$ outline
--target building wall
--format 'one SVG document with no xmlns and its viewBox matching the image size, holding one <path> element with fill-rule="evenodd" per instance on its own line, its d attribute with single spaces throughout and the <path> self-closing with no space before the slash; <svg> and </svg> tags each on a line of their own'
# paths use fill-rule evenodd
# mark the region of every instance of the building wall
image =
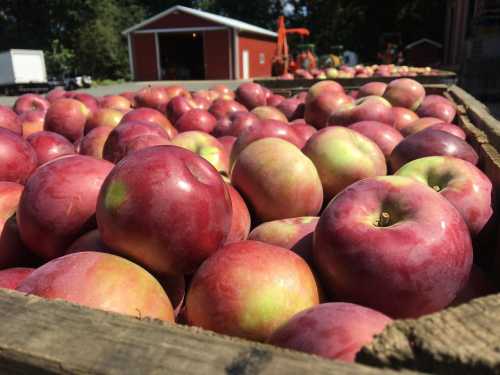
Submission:
<svg viewBox="0 0 500 375">
<path fill-rule="evenodd" d="M 421 43 L 411 48 L 405 49 L 405 56 L 406 60 L 405 64 L 409 65 L 420 66 L 432 66 L 440 64 L 442 60 L 442 49 L 429 43 Z"/>
<path fill-rule="evenodd" d="M 157 61 L 156 52 L 155 37 L 153 33 L 143 34 L 138 34 L 132 33 L 131 36 L 132 51 L 134 70 L 134 80 L 139 81 L 157 80 L 158 75 L 157 68 Z"/>
<path fill-rule="evenodd" d="M 207 31 L 203 33 L 204 43 L 205 76 L 205 79 L 231 79 L 231 65 L 230 30 L 216 30 L 214 31 Z"/>
<path fill-rule="evenodd" d="M 204 19 L 192 16 L 192 15 L 180 12 L 176 12 L 168 15 L 146 25 L 140 30 L 154 29 L 169 28 L 178 28 L 201 27 L 209 27 L 214 26 L 218 27 L 220 25 Z"/>
<path fill-rule="evenodd" d="M 240 33 L 238 38 L 239 54 L 239 78 L 243 78 L 243 51 L 248 49 L 249 55 L 249 78 L 258 77 L 270 77 L 271 75 L 272 59 L 274 55 L 276 47 L 276 38 L 247 33 Z"/>
</svg>

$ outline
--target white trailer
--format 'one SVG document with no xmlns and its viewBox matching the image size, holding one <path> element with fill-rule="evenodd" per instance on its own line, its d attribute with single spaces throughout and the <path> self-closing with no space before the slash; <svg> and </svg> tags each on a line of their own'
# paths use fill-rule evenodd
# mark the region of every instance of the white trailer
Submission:
<svg viewBox="0 0 500 375">
<path fill-rule="evenodd" d="M 25 91 L 44 91 L 48 90 L 48 86 L 46 69 L 43 51 L 37 50 L 11 49 L 0 53 L 0 90 L 7 94 L 13 94 Z"/>
</svg>

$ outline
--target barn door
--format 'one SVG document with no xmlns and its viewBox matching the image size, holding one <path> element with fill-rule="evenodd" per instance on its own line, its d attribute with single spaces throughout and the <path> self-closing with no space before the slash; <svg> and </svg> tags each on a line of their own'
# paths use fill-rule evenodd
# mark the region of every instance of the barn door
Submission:
<svg viewBox="0 0 500 375">
<path fill-rule="evenodd" d="M 243 50 L 242 58 L 243 70 L 243 79 L 249 79 L 250 62 L 249 61 L 249 51 L 247 50 Z"/>
</svg>

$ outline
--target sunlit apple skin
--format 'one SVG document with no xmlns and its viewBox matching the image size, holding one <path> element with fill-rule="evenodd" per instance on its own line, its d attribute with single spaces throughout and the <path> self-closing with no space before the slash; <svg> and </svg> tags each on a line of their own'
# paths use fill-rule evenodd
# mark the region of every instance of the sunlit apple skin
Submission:
<svg viewBox="0 0 500 375">
<path fill-rule="evenodd" d="M 86 105 L 86 107 L 91 111 L 89 112 L 93 113 L 99 108 L 99 104 L 96 98 L 93 96 L 89 94 L 81 92 L 76 92 L 76 93 L 69 95 L 71 96 L 65 96 L 79 101 Z"/>
<path fill-rule="evenodd" d="M 15 268 L 11 268 L 0 270 L 0 288 L 9 289 L 16 289 L 21 282 L 29 275 L 34 271 L 34 268 L 19 267 Z"/>
<path fill-rule="evenodd" d="M 250 112 L 234 112 L 225 117 L 219 119 L 214 129 L 212 134 L 217 137 L 226 136 L 231 136 L 238 137 L 242 132 L 251 127 L 260 123 L 261 121 L 256 115 Z"/>
<path fill-rule="evenodd" d="M 62 135 L 73 142 L 82 137 L 84 133 L 85 125 L 91 114 L 90 110 L 81 102 L 75 99 L 63 98 L 52 102 L 45 117 L 45 130 L 46 130 L 58 133 Z"/>
<path fill-rule="evenodd" d="M 159 126 L 164 129 L 167 134 L 169 139 L 171 139 L 177 135 L 177 131 L 170 121 L 159 111 L 151 108 L 139 108 L 131 111 L 125 114 L 122 119 L 120 123 L 123 123 L 131 121 L 138 121 L 148 123 L 155 124 Z"/>
<path fill-rule="evenodd" d="M 344 108 L 349 108 L 353 107 L 354 100 L 349 96 L 342 92 L 331 92 L 327 91 L 308 99 L 305 105 L 304 114 L 304 118 L 306 122 L 319 129 L 327 126 L 329 119 L 333 113 Z"/>
<path fill-rule="evenodd" d="M 450 156 L 459 158 L 467 161 L 475 165 L 478 163 L 478 155 L 470 145 L 462 139 L 444 131 L 430 129 L 426 129 L 407 137 L 395 147 L 390 157 L 390 164 L 393 171 L 396 171 L 405 164 L 413 160 L 428 156 Z"/>
<path fill-rule="evenodd" d="M 401 78 L 392 81 L 388 84 L 383 97 L 388 100 L 393 106 L 397 106 L 407 108 L 414 111 L 417 109 L 424 99 L 426 93 L 424 87 L 418 82 L 412 79 L 406 78 Z"/>
<path fill-rule="evenodd" d="M 95 128 L 103 126 L 113 128 L 117 126 L 120 122 L 124 116 L 123 112 L 115 109 L 109 108 L 100 108 L 95 111 L 87 121 L 85 127 L 85 133 L 88 133 Z"/>
<path fill-rule="evenodd" d="M 50 103 L 40 95 L 32 94 L 24 94 L 19 97 L 16 101 L 14 105 L 14 111 L 19 115 L 20 115 L 26 112 L 37 111 L 45 112 L 49 109 Z"/>
<path fill-rule="evenodd" d="M 416 133 L 436 124 L 443 123 L 440 119 L 432 117 L 421 117 L 423 118 L 419 118 L 413 122 L 401 129 L 401 132 L 405 137 Z"/>
<path fill-rule="evenodd" d="M 226 184 L 231 199 L 232 207 L 232 218 L 230 230 L 225 244 L 246 240 L 249 234 L 251 225 L 251 219 L 249 211 L 247 206 L 245 202 L 238 191 L 230 184 Z"/>
<path fill-rule="evenodd" d="M 161 274 L 178 275 L 192 273 L 203 260 L 219 249 L 226 240 L 231 224 L 231 201 L 221 176 L 207 161 L 192 152 L 176 146 L 157 146 L 137 151 L 121 161 L 113 170 L 102 186 L 97 205 L 97 222 L 103 241 L 119 254 L 131 259 L 151 270 Z"/>
<path fill-rule="evenodd" d="M 377 145 L 371 140 L 360 133 L 344 127 L 327 127 L 314 134 L 308 141 L 303 149 L 304 154 L 310 158 L 316 167 L 322 183 L 326 201 L 333 198 L 336 194 L 352 183 L 364 178 L 383 175 L 387 174 L 387 170 L 386 161 L 383 153 Z"/>
<path fill-rule="evenodd" d="M 286 98 L 284 96 L 277 94 L 272 94 L 266 101 L 266 105 L 269 106 L 276 107 L 282 103 Z"/>
<path fill-rule="evenodd" d="M 381 333 L 386 326 L 392 322 L 391 318 L 375 310 L 358 305 L 338 302 L 339 303 L 330 303 L 320 304 L 297 314 L 273 333 L 268 341 L 270 344 L 327 358 L 340 360 L 348 362 L 354 362 L 356 354 L 365 345 L 369 344 L 372 340 L 374 335 Z"/>
<path fill-rule="evenodd" d="M 257 107 L 266 105 L 266 94 L 264 89 L 261 85 L 251 82 L 245 82 L 240 85 L 235 92 L 236 96 L 236 100 L 243 105 L 249 110 L 251 110 Z"/>
<path fill-rule="evenodd" d="M 446 123 L 452 123 L 455 117 L 456 113 L 456 109 L 454 104 L 450 101 L 444 97 L 437 95 L 427 95 L 423 100 L 417 110 L 417 114 L 421 117 L 435 117 L 440 119 Z"/>
<path fill-rule="evenodd" d="M 228 116 L 232 113 L 237 112 L 248 112 L 248 110 L 245 106 L 234 100 L 216 99 L 209 108 L 209 112 L 213 114 L 218 120 L 224 117 Z"/>
<path fill-rule="evenodd" d="M 319 217 L 309 216 L 307 217 L 300 217 L 264 222 L 253 229 L 248 236 L 249 240 L 259 241 L 291 250 L 303 258 L 308 264 L 312 264 L 312 254 L 313 234 L 317 224 Z"/>
<path fill-rule="evenodd" d="M 108 126 L 100 126 L 93 129 L 84 136 L 80 143 L 79 152 L 81 155 L 85 155 L 93 157 L 97 159 L 103 159 L 103 151 L 105 143 L 110 133 L 112 132 L 113 128 Z"/>
<path fill-rule="evenodd" d="M 459 212 L 442 196 L 429 187 L 410 178 L 398 176 L 386 176 L 365 179 L 350 186 L 332 200 L 322 214 L 315 231 L 313 253 L 315 263 L 321 275 L 325 288 L 333 292 L 342 301 L 351 302 L 375 309 L 394 318 L 413 318 L 440 310 L 452 302 L 467 281 L 472 263 L 472 246 L 468 228 Z"/>
<path fill-rule="evenodd" d="M 334 81 L 328 80 L 318 82 L 311 86 L 308 91 L 304 95 L 306 104 L 308 103 L 320 95 L 327 93 L 334 94 L 345 94 L 344 88 L 338 83 Z"/>
<path fill-rule="evenodd" d="M 343 125 L 347 126 L 356 122 L 365 121 L 376 121 L 392 125 L 394 121 L 391 104 L 383 98 L 378 96 L 369 96 L 358 99 L 351 105 L 344 106 L 332 113 L 328 120 L 328 125 Z"/>
<path fill-rule="evenodd" d="M 64 89 L 65 88 L 58 86 L 60 87 L 56 87 L 48 92 L 45 96 L 46 100 L 50 102 L 51 103 L 56 100 L 61 98 L 65 97 L 67 93 Z"/>
<path fill-rule="evenodd" d="M 212 133 L 216 125 L 217 120 L 211 113 L 205 110 L 199 109 L 192 109 L 181 116 L 177 121 L 175 125 L 179 132 L 196 131 L 201 131 L 207 133 Z"/>
<path fill-rule="evenodd" d="M 263 221 L 267 221 L 302 216 L 313 216 L 318 214 L 323 202 L 323 191 L 318 173 L 312 162 L 294 145 L 284 140 L 277 138 L 265 138 L 256 141 L 247 146 L 239 155 L 232 171 L 231 178 L 232 183 L 240 192 L 253 209 L 257 218 Z"/>
<path fill-rule="evenodd" d="M 39 296 L 48 299 L 61 299 L 89 307 L 134 316 L 140 318 L 149 317 L 174 322 L 174 315 L 172 305 L 161 285 L 153 276 L 139 266 L 123 258 L 109 254 L 90 251 L 86 251 L 63 256 L 48 262 L 34 271 L 20 283 L 16 290 L 21 292 Z"/>
<path fill-rule="evenodd" d="M 21 125 L 22 129 L 22 134 L 23 138 L 26 138 L 32 134 L 41 131 L 43 131 L 44 127 L 45 117 L 45 112 L 35 111 L 31 111 L 23 114 L 19 116 L 19 121 Z"/>
<path fill-rule="evenodd" d="M 134 108 L 137 106 L 135 99 L 136 92 L 130 91 L 125 91 L 127 92 L 123 92 L 119 93 L 119 96 L 121 96 L 127 99 L 131 103 L 131 107 Z M 129 109 L 125 110 L 126 111 Z"/>
<path fill-rule="evenodd" d="M 21 123 L 16 113 L 8 106 L 0 105 L 0 128 L 4 128 L 10 130 L 15 133 L 22 134 L 22 130 Z"/>
<path fill-rule="evenodd" d="M 102 97 L 99 102 L 100 107 L 103 108 L 110 108 L 122 111 L 123 112 L 127 112 L 131 110 L 132 108 L 132 104 L 128 99 L 123 96 L 119 95 L 108 95 L 103 97 Z"/>
<path fill-rule="evenodd" d="M 37 167 L 37 157 L 35 151 L 29 142 L 28 142 L 19 135 L 9 130 L 0 127 L 0 181 L 9 181 L 24 184 L 27 179 Z"/>
<path fill-rule="evenodd" d="M 235 95 L 234 91 L 233 91 L 223 84 L 215 84 L 214 86 L 210 87 L 210 90 L 218 92 L 221 95 L 226 96 L 232 98 L 234 98 Z"/>
<path fill-rule="evenodd" d="M 38 165 L 41 165 L 48 161 L 52 160 L 61 156 L 66 155 L 74 154 L 75 150 L 74 146 L 71 142 L 61 135 L 53 132 L 46 131 L 42 131 L 33 134 L 26 138 L 36 152 L 38 163 Z"/>
<path fill-rule="evenodd" d="M 370 121 L 363 121 L 351 125 L 347 128 L 357 131 L 373 141 L 380 149 L 383 153 L 387 161 L 395 146 L 405 138 L 392 126 L 380 122 Z"/>
<path fill-rule="evenodd" d="M 261 341 L 266 341 L 273 331 L 295 314 L 319 303 L 318 292 L 314 277 L 309 267 L 304 260 L 289 250 L 255 241 L 242 241 L 225 246 L 205 261 L 197 271 L 192 281 L 186 300 L 186 313 L 189 324 L 197 326 L 220 333 Z"/>
<path fill-rule="evenodd" d="M 97 198 L 101 185 L 114 165 L 108 162 L 81 155 L 67 155 L 40 166 L 28 180 L 22 194 L 16 216 L 21 237 L 26 246 L 32 251 L 45 259 L 52 259 L 63 254 L 67 247 L 81 234 L 95 226 L 94 216 Z"/>
<path fill-rule="evenodd" d="M 369 96 L 375 95 L 376 96 L 383 96 L 385 91 L 387 87 L 387 84 L 383 82 L 370 82 L 361 86 L 357 97 L 359 98 Z"/>
<path fill-rule="evenodd" d="M 400 131 L 404 128 L 418 119 L 418 115 L 414 112 L 406 108 L 400 107 L 392 107 L 393 121 L 393 126 L 396 130 Z"/>
<path fill-rule="evenodd" d="M 270 106 L 259 106 L 254 108 L 251 112 L 257 116 L 260 120 L 273 120 L 280 121 L 288 124 L 288 120 L 286 116 L 278 109 L 274 107 Z"/>
<path fill-rule="evenodd" d="M 458 126 L 453 124 L 440 122 L 436 122 L 429 120 L 432 118 L 426 118 L 430 121 L 421 123 L 418 121 L 413 125 L 409 126 L 405 129 L 405 133 L 408 135 L 414 134 L 418 132 L 426 129 L 430 129 L 444 131 L 456 136 L 466 141 L 466 135 L 464 131 Z"/>
<path fill-rule="evenodd" d="M 479 168 L 468 162 L 458 158 L 442 156 L 431 156 L 414 160 L 402 166 L 396 173 L 396 175 L 409 177 L 427 185 L 437 191 L 451 203 L 462 215 L 472 235 L 477 235 L 483 228 L 493 214 L 491 199 L 492 193 L 492 183 L 488 178 Z"/>
<path fill-rule="evenodd" d="M 165 113 L 166 108 L 170 98 L 166 92 L 162 87 L 154 86 L 150 86 L 142 89 L 137 92 L 135 97 L 136 101 L 138 107 L 146 107 L 155 109 Z"/>
</svg>

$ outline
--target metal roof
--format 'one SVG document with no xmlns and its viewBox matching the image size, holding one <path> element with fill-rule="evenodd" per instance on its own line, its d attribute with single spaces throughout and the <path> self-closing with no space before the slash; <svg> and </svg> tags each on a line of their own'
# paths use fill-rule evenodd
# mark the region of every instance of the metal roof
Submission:
<svg viewBox="0 0 500 375">
<path fill-rule="evenodd" d="M 274 37 L 278 37 L 276 33 L 271 31 L 245 22 L 199 10 L 183 6 L 177 5 L 166 10 L 135 25 L 123 31 L 122 34 L 126 35 L 151 23 L 174 12 L 182 12 L 229 27 L 238 30 Z"/>
<path fill-rule="evenodd" d="M 439 43 L 435 41 L 431 40 L 427 38 L 423 38 L 409 44 L 404 48 L 406 49 L 410 49 L 420 44 L 427 43 L 432 45 L 438 48 L 442 48 L 443 47 L 442 44 Z"/>
</svg>

